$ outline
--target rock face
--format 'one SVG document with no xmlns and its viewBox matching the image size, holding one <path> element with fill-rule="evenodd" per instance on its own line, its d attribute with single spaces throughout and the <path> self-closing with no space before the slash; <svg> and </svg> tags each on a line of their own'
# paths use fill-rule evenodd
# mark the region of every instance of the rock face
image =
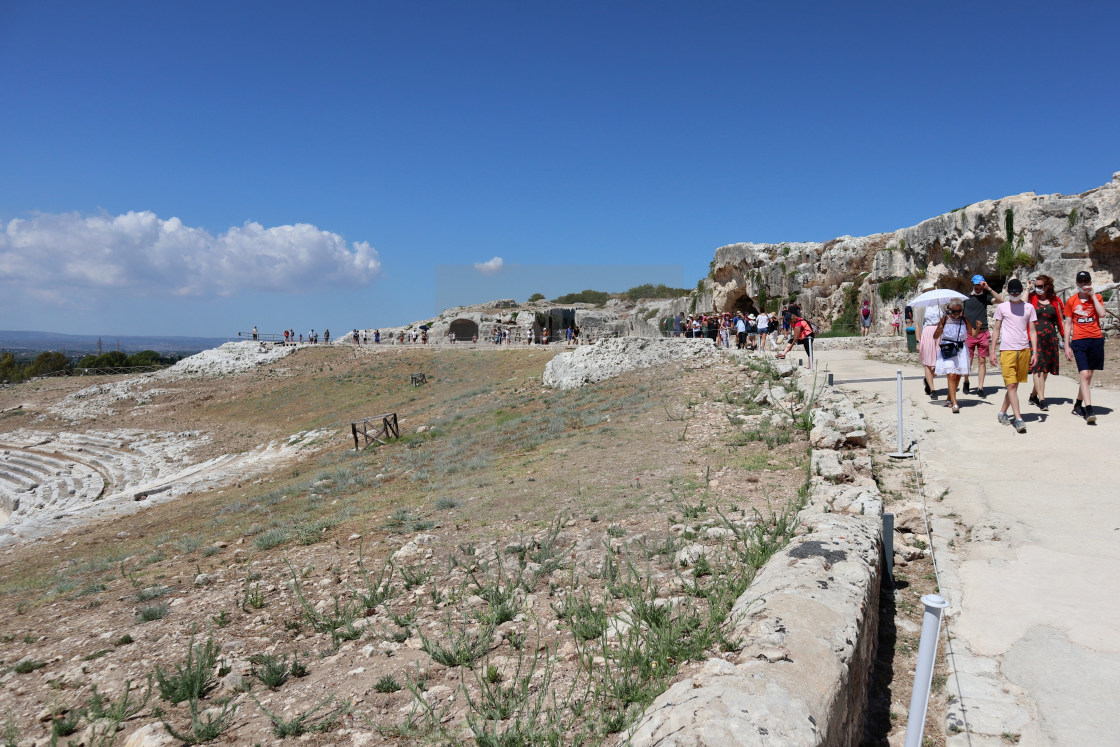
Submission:
<svg viewBox="0 0 1120 747">
<path fill-rule="evenodd" d="M 498 329 L 508 332 L 514 343 L 524 344 L 530 336 L 539 341 L 543 329 L 551 329 L 551 342 L 563 341 L 563 328 L 572 323 L 580 328 L 581 340 L 590 341 L 619 337 L 661 337 L 665 327 L 671 328 L 671 318 L 679 312 L 687 313 L 690 303 L 690 296 L 674 299 L 646 299 L 637 302 L 613 298 L 601 306 L 587 303 L 559 304 L 544 302 L 519 304 L 510 300 L 499 300 L 477 305 L 455 307 L 443 310 L 436 318 L 417 321 L 403 327 L 379 327 L 383 344 L 392 341 L 403 331 L 407 337 L 420 330 L 421 325 L 428 327 L 429 344 L 449 343 L 453 335 L 459 343 L 469 341 L 477 336 L 479 343 L 491 340 Z M 335 338 L 337 344 L 349 344 L 348 333 Z M 364 330 L 368 340 L 373 342 L 374 328 Z"/>
<path fill-rule="evenodd" d="M 1116 172 L 1110 183 L 1078 195 L 1028 193 L 975 203 L 904 229 L 862 237 L 843 236 L 823 243 L 809 242 L 774 244 L 740 243 L 717 248 L 707 291 L 697 296 L 697 311 L 755 310 L 764 303 L 773 311 L 776 299 L 796 297 L 811 319 L 824 329 L 839 315 L 848 296 L 871 299 L 877 323 L 889 323 L 890 309 L 917 294 L 924 281 L 967 293 L 972 275 L 983 274 L 997 291 L 1012 277 L 1023 279 L 1042 273 L 1054 277 L 1057 291 L 1065 298 L 1074 286 L 1074 275 L 1081 270 L 1091 271 L 1098 290 L 1120 279 L 1120 172 Z M 1010 254 L 1000 260 L 1000 245 L 1010 241 Z M 1008 236 L 1008 210 L 1012 232 Z"/>
<path fill-rule="evenodd" d="M 689 359 L 706 360 L 717 355 L 717 349 L 709 339 L 666 338 L 662 339 L 638 338 L 604 339 L 592 345 L 580 346 L 571 352 L 559 354 L 547 363 L 543 376 L 543 384 L 560 389 L 576 388 L 587 383 L 595 383 L 634 369 L 663 364 L 675 360 Z"/>
</svg>

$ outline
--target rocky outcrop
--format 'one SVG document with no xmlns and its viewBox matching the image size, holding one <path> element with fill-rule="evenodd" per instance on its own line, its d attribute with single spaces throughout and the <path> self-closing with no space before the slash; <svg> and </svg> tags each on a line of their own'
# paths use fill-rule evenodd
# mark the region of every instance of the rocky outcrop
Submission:
<svg viewBox="0 0 1120 747">
<path fill-rule="evenodd" d="M 573 389 L 588 383 L 596 383 L 634 369 L 659 365 L 676 360 L 708 361 L 718 356 L 717 349 L 710 340 L 677 338 L 654 339 L 642 338 L 619 338 L 602 340 L 592 345 L 580 346 L 571 352 L 561 353 L 547 363 L 543 376 L 543 383 L 547 386 L 560 389 Z"/>
<path fill-rule="evenodd" d="M 764 303 L 772 311 L 776 299 L 796 298 L 818 326 L 827 327 L 853 299 L 871 298 L 877 321 L 885 323 L 894 305 L 902 306 L 926 282 L 967 292 L 971 276 L 982 273 L 997 290 L 1012 277 L 1026 278 L 1041 273 L 1053 276 L 1058 292 L 1066 296 L 1074 286 L 1074 275 L 1081 270 L 1090 270 L 1099 289 L 1120 279 L 1120 175 L 1118 171 L 1108 184 L 1078 195 L 1028 193 L 975 203 L 904 229 L 862 237 L 843 236 L 826 242 L 795 242 L 776 244 L 739 243 L 716 249 L 709 294 L 698 295 L 697 310 L 755 310 Z"/>
</svg>

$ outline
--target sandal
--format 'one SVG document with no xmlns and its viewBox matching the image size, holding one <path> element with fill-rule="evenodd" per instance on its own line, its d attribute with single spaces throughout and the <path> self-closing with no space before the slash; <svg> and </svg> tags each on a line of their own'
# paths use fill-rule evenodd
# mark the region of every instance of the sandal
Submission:
<svg viewBox="0 0 1120 747">
<path fill-rule="evenodd" d="M 952 413 L 957 414 L 959 414 L 960 409 L 959 406 L 954 404 L 951 409 Z"/>
<path fill-rule="evenodd" d="M 785 359 L 785 354 L 778 354 L 778 359 Z"/>
</svg>

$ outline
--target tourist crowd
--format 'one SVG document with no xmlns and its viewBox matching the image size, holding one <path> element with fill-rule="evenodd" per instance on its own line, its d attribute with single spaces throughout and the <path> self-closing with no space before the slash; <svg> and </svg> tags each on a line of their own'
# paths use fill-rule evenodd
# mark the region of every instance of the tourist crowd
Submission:
<svg viewBox="0 0 1120 747">
<path fill-rule="evenodd" d="M 1026 431 L 1018 388 L 1031 380 L 1032 390 L 1026 401 L 1044 413 L 1049 410 L 1045 392 L 1048 376 L 1058 374 L 1063 353 L 1067 362 L 1075 362 L 1079 372 L 1079 391 L 1071 412 L 1089 424 L 1096 423 L 1090 389 L 1094 371 L 1104 369 L 1104 343 L 1101 321 L 1106 313 L 1101 295 L 1093 291 L 1091 275 L 1084 270 L 1076 275 L 1077 291 L 1064 301 L 1055 291 L 1053 277 L 1038 274 L 1029 294 L 1024 294 L 1023 282 L 1013 277 L 1005 287 L 1006 297 L 992 289 L 981 274 L 972 277 L 972 292 L 964 299 L 956 298 L 942 305 L 927 305 L 923 310 L 918 354 L 924 369 L 926 394 L 936 401 L 935 376 L 946 376 L 946 406 L 959 413 L 958 385 L 963 394 L 987 398 L 985 382 L 988 365 L 998 366 L 1006 390 L 996 419 L 1021 433 Z M 973 360 L 976 364 L 977 387 L 970 385 Z M 994 305 L 991 324 L 987 312 Z M 922 292 L 935 290 L 930 284 Z"/>
</svg>

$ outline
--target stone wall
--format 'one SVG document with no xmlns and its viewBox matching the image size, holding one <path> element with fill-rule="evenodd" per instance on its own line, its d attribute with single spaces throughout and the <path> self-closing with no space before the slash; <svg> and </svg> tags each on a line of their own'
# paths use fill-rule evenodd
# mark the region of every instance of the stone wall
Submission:
<svg viewBox="0 0 1120 747">
<path fill-rule="evenodd" d="M 765 565 L 731 612 L 729 638 L 741 638 L 745 645 L 738 653 L 708 660 L 697 675 L 676 683 L 656 699 L 638 724 L 629 744 L 668 747 L 672 745 L 847 745 L 860 743 L 877 642 L 882 502 L 871 474 L 871 462 L 864 449 L 867 438 L 862 416 L 839 391 L 826 387 L 820 391 L 813 409 L 812 453 L 809 501 L 798 517 L 801 527 L 797 536 Z M 803 371 L 798 384 L 807 395 L 813 393 L 813 375 Z"/>
</svg>

